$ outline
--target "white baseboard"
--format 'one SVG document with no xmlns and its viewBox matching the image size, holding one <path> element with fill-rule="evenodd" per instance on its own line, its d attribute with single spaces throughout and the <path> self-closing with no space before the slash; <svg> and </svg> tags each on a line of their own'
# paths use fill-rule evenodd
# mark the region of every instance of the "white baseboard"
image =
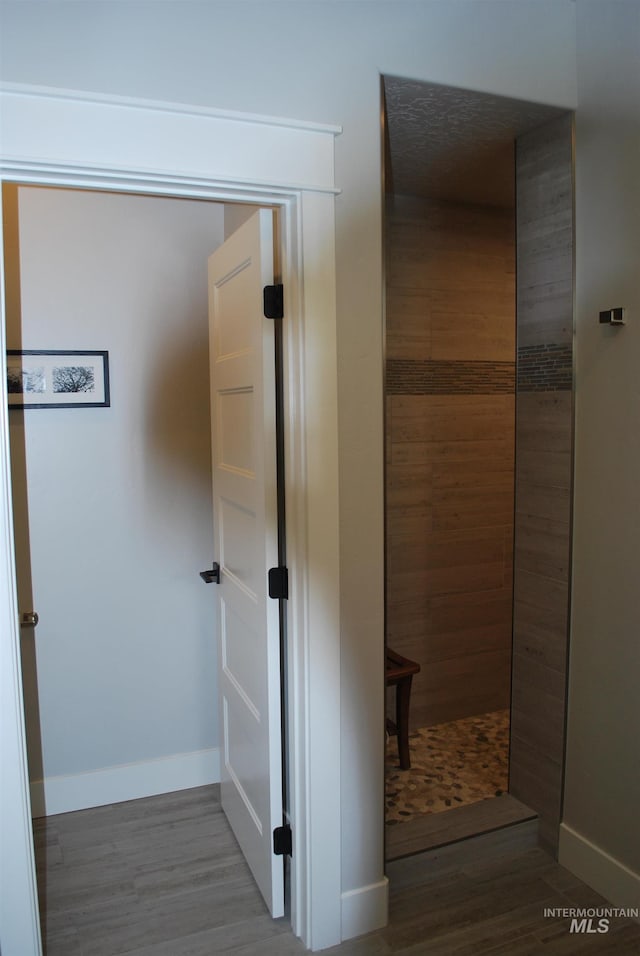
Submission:
<svg viewBox="0 0 640 956">
<path fill-rule="evenodd" d="M 377 930 L 387 925 L 388 919 L 388 880 L 385 876 L 380 882 L 342 893 L 341 900 L 341 937 L 343 941 Z"/>
<path fill-rule="evenodd" d="M 598 892 L 616 907 L 625 908 L 637 908 L 640 900 L 640 875 L 631 870 L 618 860 L 611 856 L 563 822 L 560 826 L 559 845 L 559 863 L 565 867 Z"/>
<path fill-rule="evenodd" d="M 32 817 L 51 815 L 99 806 L 220 782 L 220 753 L 218 747 L 207 750 L 178 754 L 167 757 L 104 768 L 79 774 L 51 777 L 30 782 Z"/>
</svg>

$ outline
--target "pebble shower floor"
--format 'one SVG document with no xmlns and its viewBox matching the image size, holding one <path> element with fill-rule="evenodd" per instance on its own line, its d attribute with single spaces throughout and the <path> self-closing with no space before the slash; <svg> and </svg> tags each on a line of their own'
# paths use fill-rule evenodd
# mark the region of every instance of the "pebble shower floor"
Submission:
<svg viewBox="0 0 640 956">
<path fill-rule="evenodd" d="M 386 823 L 391 825 L 407 822 L 422 814 L 437 813 L 500 795 L 508 789 L 509 710 L 501 710 L 419 729 L 410 735 L 411 770 L 404 771 L 399 768 L 396 737 L 392 737 L 387 741 L 385 783 Z"/>
</svg>

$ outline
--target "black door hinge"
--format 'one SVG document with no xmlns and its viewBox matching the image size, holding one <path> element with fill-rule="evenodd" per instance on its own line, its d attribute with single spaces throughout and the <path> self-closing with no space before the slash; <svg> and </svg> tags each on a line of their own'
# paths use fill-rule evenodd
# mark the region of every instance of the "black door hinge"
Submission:
<svg viewBox="0 0 640 956">
<path fill-rule="evenodd" d="M 283 284 L 265 285 L 263 292 L 264 316 L 269 319 L 282 319 L 284 315 L 283 300 Z"/>
<path fill-rule="evenodd" d="M 273 849 L 274 855 L 283 855 L 292 856 L 292 831 L 290 825 L 284 825 L 273 830 Z"/>
<path fill-rule="evenodd" d="M 279 599 L 288 599 L 288 569 L 285 567 L 275 567 L 268 570 L 268 593 L 270 598 Z"/>
</svg>

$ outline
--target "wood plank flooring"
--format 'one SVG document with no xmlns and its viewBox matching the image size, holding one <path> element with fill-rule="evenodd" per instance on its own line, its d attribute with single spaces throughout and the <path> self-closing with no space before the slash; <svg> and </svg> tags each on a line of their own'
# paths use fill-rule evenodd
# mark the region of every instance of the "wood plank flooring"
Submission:
<svg viewBox="0 0 640 956">
<path fill-rule="evenodd" d="M 137 956 L 195 956 L 228 951 L 259 953 L 265 942 L 275 935 L 291 936 L 286 920 L 271 920 L 219 805 L 219 787 L 204 787 L 36 820 L 34 828 L 46 956 L 113 956 L 124 953 Z"/>
<path fill-rule="evenodd" d="M 293 936 L 286 919 L 271 921 L 220 809 L 217 787 L 206 787 L 34 821 L 46 956 L 213 956 L 222 952 L 241 956 L 291 956 L 305 952 L 302 943 Z M 613 920 L 608 935 L 570 935 L 568 920 L 543 918 L 544 906 L 594 906 L 603 901 L 531 842 L 530 835 L 515 841 L 508 831 L 500 831 L 390 864 L 390 924 L 384 929 L 325 951 L 330 956 L 530 956 L 537 953 L 546 956 L 631 956 L 640 952 L 640 926 L 627 920 Z"/>
<path fill-rule="evenodd" d="M 537 844 L 538 822 L 535 813 L 519 801 L 506 793 L 501 796 L 437 813 L 422 814 L 405 823 L 385 826 L 385 860 L 391 861 L 499 829 L 525 824 L 532 837 L 533 844 Z"/>
</svg>

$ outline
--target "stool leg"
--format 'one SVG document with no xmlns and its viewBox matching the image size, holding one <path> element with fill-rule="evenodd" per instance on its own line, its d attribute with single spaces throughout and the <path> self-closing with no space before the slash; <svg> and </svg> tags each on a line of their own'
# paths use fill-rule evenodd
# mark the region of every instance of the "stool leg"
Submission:
<svg viewBox="0 0 640 956">
<path fill-rule="evenodd" d="M 398 746 L 400 765 L 401 769 L 405 770 L 410 769 L 409 730 L 409 714 L 410 698 L 412 683 L 412 675 L 408 675 L 399 681 L 397 686 L 396 701 L 396 715 Z"/>
</svg>

